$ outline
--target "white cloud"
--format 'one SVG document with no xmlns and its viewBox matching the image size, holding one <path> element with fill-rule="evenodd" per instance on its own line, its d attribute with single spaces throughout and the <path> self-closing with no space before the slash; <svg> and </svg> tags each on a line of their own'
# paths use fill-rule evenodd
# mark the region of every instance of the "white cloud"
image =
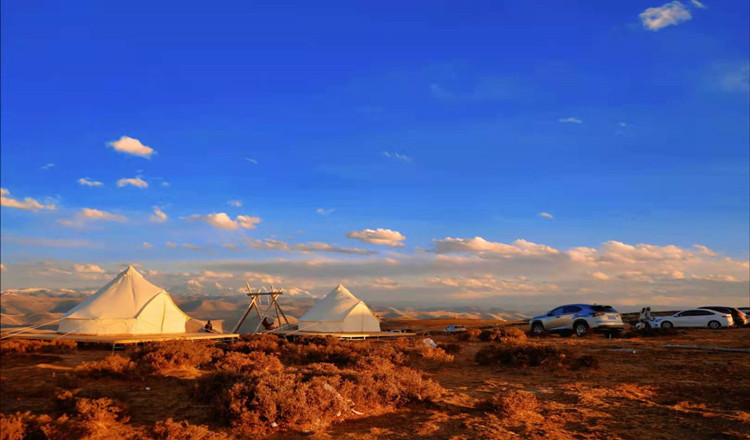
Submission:
<svg viewBox="0 0 750 440">
<path fill-rule="evenodd" d="M 168 217 L 158 206 L 154 206 L 153 209 L 153 213 L 149 218 L 151 222 L 162 223 L 167 221 Z"/>
<path fill-rule="evenodd" d="M 652 31 L 656 31 L 671 25 L 676 25 L 682 22 L 690 20 L 692 16 L 689 10 L 679 1 L 676 0 L 658 7 L 652 7 L 645 10 L 639 14 L 641 20 L 644 27 Z"/>
<path fill-rule="evenodd" d="M 704 9 L 706 8 L 705 4 L 704 4 L 698 0 L 691 0 L 691 4 L 694 6 L 699 8 Z"/>
<path fill-rule="evenodd" d="M 746 92 L 750 90 L 750 65 L 745 64 L 743 65 L 736 65 L 721 67 L 720 85 L 722 90 L 729 92 Z"/>
<path fill-rule="evenodd" d="M 254 164 L 258 164 L 258 161 L 256 159 L 248 157 L 245 157 L 244 159 L 249 162 Z"/>
<path fill-rule="evenodd" d="M 4 188 L 0 188 L 0 206 L 34 211 L 41 210 L 55 210 L 56 206 L 53 204 L 43 204 L 32 198 L 27 197 L 20 201 L 11 197 L 10 196 L 10 191 Z"/>
<path fill-rule="evenodd" d="M 170 183 L 165 181 L 160 184 L 164 187 L 170 187 Z"/>
<path fill-rule="evenodd" d="M 608 275 L 602 272 L 601 272 L 598 271 L 591 274 L 593 278 L 600 280 L 609 280 L 610 278 Z"/>
<path fill-rule="evenodd" d="M 117 187 L 123 187 L 128 185 L 133 186 L 140 188 L 148 188 L 148 183 L 139 176 L 134 178 L 122 178 L 117 181 Z"/>
<path fill-rule="evenodd" d="M 78 178 L 78 183 L 83 186 L 97 187 L 103 185 L 103 183 L 98 181 L 90 180 L 87 178 L 80 178 L 79 180 Z"/>
<path fill-rule="evenodd" d="M 386 157 L 391 159 L 398 160 L 405 162 L 411 162 L 412 158 L 406 155 L 394 152 L 383 151 L 383 155 Z"/>
<path fill-rule="evenodd" d="M 174 249 L 178 247 L 175 243 L 169 241 L 165 243 L 167 247 Z"/>
<path fill-rule="evenodd" d="M 82 208 L 74 217 L 73 219 L 61 219 L 57 222 L 67 226 L 83 226 L 86 222 L 93 221 L 112 221 L 123 222 L 127 221 L 127 218 L 123 216 L 96 209 Z"/>
<path fill-rule="evenodd" d="M 619 127 L 623 128 L 627 126 L 627 123 L 623 122 L 619 122 L 618 125 Z"/>
<path fill-rule="evenodd" d="M 183 243 L 182 246 L 183 248 L 199 252 L 204 250 L 202 249 L 204 248 L 187 243 Z"/>
<path fill-rule="evenodd" d="M 320 215 L 326 216 L 331 214 L 336 210 L 332 208 L 329 209 L 319 208 L 317 210 L 316 208 L 316 213 Z"/>
<path fill-rule="evenodd" d="M 374 252 L 362 249 L 341 247 L 321 242 L 312 242 L 292 244 L 280 240 L 270 239 L 260 240 L 244 239 L 243 241 L 249 246 L 255 249 L 289 252 L 301 252 L 305 253 L 312 252 L 319 252 L 336 253 L 358 255 L 367 255 L 374 254 Z"/>
<path fill-rule="evenodd" d="M 122 136 L 119 140 L 110 142 L 107 144 L 116 151 L 122 153 L 134 155 L 146 158 L 150 158 L 152 154 L 157 153 L 151 148 L 144 145 L 137 139 L 126 136 Z"/>
<path fill-rule="evenodd" d="M 548 256 L 559 255 L 560 251 L 551 247 L 530 242 L 526 240 L 520 239 L 515 240 L 512 244 L 508 244 L 488 241 L 481 237 L 476 237 L 468 239 L 447 237 L 443 239 L 434 239 L 433 242 L 435 246 L 434 251 L 439 254 L 460 252 L 477 254 L 481 256 L 497 256 L 501 257 L 524 256 Z"/>
<path fill-rule="evenodd" d="M 206 215 L 194 214 L 187 217 L 181 217 L 185 220 L 190 221 L 204 221 L 215 227 L 230 230 L 238 229 L 239 227 L 247 229 L 252 229 L 256 228 L 257 224 L 261 222 L 261 219 L 257 217 L 251 217 L 240 215 L 236 217 L 236 220 L 232 220 L 226 213 L 221 212 L 219 213 L 211 213 Z"/>
<path fill-rule="evenodd" d="M 404 243 L 401 242 L 407 238 L 399 232 L 388 229 L 379 228 L 377 229 L 368 229 L 370 228 L 357 231 L 349 231 L 346 236 L 349 238 L 356 239 L 370 244 L 383 245 L 394 247 L 403 247 Z"/>
<path fill-rule="evenodd" d="M 93 264 L 74 264 L 73 266 L 75 273 L 91 273 L 102 274 L 106 273 L 104 269 L 97 265 Z"/>
<path fill-rule="evenodd" d="M 223 248 L 238 252 L 240 251 L 239 246 L 238 248 L 235 244 L 229 243 L 227 243 L 222 246 Z"/>
<path fill-rule="evenodd" d="M 55 165 L 54 163 L 47 163 L 40 168 L 45 171 L 50 169 L 56 166 Z"/>
<path fill-rule="evenodd" d="M 154 247 L 155 246 L 148 242 L 143 242 L 142 248 L 143 247 L 145 249 L 149 249 Z"/>
<path fill-rule="evenodd" d="M 540 212 L 538 215 L 542 217 L 548 218 L 550 219 L 554 219 L 554 216 L 552 214 L 545 212 Z"/>
<path fill-rule="evenodd" d="M 229 205 L 233 207 L 240 207 L 244 204 L 239 200 L 231 200 L 227 202 L 228 204 Z"/>
<path fill-rule="evenodd" d="M 583 122 L 581 119 L 573 117 L 570 117 L 566 118 L 561 118 L 557 120 L 561 123 L 567 123 L 582 124 Z"/>
<path fill-rule="evenodd" d="M 60 239 L 36 237 L 31 238 L 27 237 L 18 237 L 8 236 L 7 234 L 2 237 L 2 241 L 15 243 L 27 246 L 57 247 L 88 248 L 98 247 L 100 244 L 84 239 Z"/>
<path fill-rule="evenodd" d="M 712 257 L 718 256 L 717 255 L 717 254 L 707 247 L 703 245 L 698 244 L 694 244 L 693 247 L 697 249 L 698 249 L 699 253 Z"/>
</svg>

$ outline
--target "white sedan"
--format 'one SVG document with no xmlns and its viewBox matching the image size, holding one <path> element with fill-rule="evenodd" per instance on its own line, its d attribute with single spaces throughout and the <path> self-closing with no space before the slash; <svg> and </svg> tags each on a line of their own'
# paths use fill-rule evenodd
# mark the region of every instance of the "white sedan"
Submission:
<svg viewBox="0 0 750 440">
<path fill-rule="evenodd" d="M 667 329 L 682 327 L 695 327 L 716 329 L 724 327 L 730 327 L 734 324 L 731 314 L 722 313 L 707 309 L 691 309 L 678 312 L 671 316 L 661 317 L 655 318 L 651 323 L 652 327 Z"/>
</svg>

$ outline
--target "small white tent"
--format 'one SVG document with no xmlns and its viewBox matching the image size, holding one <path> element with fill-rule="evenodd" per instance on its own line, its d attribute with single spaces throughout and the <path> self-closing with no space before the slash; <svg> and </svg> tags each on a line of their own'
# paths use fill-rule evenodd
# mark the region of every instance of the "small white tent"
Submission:
<svg viewBox="0 0 750 440">
<path fill-rule="evenodd" d="M 356 297 L 347 289 L 340 284 L 310 310 L 299 319 L 299 331 L 339 333 L 346 332 L 380 332 L 380 322 L 364 302 Z"/>
<path fill-rule="evenodd" d="M 182 333 L 186 331 L 185 324 L 191 318 L 179 309 L 165 290 L 150 283 L 131 266 L 130 266 L 101 289 L 63 315 L 57 331 L 64 334 L 108 335 L 156 334 L 167 333 Z"/>
</svg>

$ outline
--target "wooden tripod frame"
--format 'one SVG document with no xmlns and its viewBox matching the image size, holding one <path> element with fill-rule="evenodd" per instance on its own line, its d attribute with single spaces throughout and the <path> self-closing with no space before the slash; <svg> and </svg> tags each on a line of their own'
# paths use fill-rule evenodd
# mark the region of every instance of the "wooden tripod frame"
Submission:
<svg viewBox="0 0 750 440">
<path fill-rule="evenodd" d="M 252 297 L 250 304 L 233 330 L 232 333 L 237 333 L 239 329 L 249 314 L 254 309 L 257 314 L 259 321 L 253 333 L 257 333 L 263 322 L 264 317 L 261 314 L 260 309 L 259 298 L 262 296 L 270 296 L 271 302 L 264 314 L 272 307 L 274 307 L 276 318 L 280 326 L 282 318 L 287 325 L 289 322 L 283 311 L 277 301 L 278 297 L 284 293 L 281 291 L 277 291 L 272 287 L 270 292 L 263 292 L 259 289 L 257 292 L 253 292 L 246 281 L 248 296 Z"/>
</svg>

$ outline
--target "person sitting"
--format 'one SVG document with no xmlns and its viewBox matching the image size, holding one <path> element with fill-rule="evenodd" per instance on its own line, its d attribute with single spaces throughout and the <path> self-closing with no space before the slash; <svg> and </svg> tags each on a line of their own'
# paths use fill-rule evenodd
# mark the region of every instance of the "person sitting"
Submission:
<svg viewBox="0 0 750 440">
<path fill-rule="evenodd" d="M 213 326 L 210 320 L 208 320 L 205 325 L 204 328 L 205 331 L 209 333 L 213 333 Z"/>
<path fill-rule="evenodd" d="M 263 319 L 262 324 L 266 330 L 273 330 L 276 328 L 273 323 L 274 322 L 267 317 Z"/>
</svg>

